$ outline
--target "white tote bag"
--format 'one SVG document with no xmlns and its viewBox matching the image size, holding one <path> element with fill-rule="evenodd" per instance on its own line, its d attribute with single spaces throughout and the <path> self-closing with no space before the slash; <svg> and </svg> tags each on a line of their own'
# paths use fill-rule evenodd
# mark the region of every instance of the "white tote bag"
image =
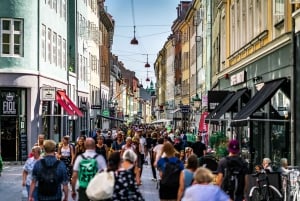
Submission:
<svg viewBox="0 0 300 201">
<path fill-rule="evenodd" d="M 103 172 L 97 173 L 89 183 L 86 190 L 86 194 L 90 200 L 101 200 L 111 198 L 113 194 L 114 190 L 115 179 L 114 172 L 112 171 L 107 172 L 105 169 Z"/>
</svg>

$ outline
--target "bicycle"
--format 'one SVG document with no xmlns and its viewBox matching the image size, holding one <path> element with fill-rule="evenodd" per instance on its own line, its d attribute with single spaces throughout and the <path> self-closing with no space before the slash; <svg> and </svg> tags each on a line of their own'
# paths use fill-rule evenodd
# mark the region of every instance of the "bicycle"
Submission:
<svg viewBox="0 0 300 201">
<path fill-rule="evenodd" d="M 269 179 L 266 171 L 264 170 L 260 170 L 262 171 L 252 174 L 253 177 L 256 177 L 256 185 L 254 186 L 250 189 L 249 198 L 250 201 L 283 201 L 283 197 L 279 190 L 275 187 L 269 183 Z"/>
</svg>

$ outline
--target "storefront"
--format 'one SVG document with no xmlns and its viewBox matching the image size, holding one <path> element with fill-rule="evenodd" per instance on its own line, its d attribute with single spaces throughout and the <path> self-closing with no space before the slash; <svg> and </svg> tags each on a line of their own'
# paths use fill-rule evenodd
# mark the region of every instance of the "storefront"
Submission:
<svg viewBox="0 0 300 201">
<path fill-rule="evenodd" d="M 27 119 L 26 114 L 26 104 L 27 106 L 26 99 L 27 95 L 26 93 L 26 89 L 16 88 L 0 88 L 1 100 L 0 99 L 1 105 L 0 125 L 1 135 L 1 139 L 0 143 L 1 147 L 1 153 L 3 160 L 19 160 L 27 158 L 27 134 L 26 123 Z"/>
<path fill-rule="evenodd" d="M 274 165 L 279 165 L 280 158 L 288 158 L 289 162 L 291 161 L 292 149 L 294 145 L 291 129 L 291 113 L 292 97 L 291 92 L 293 88 L 292 79 L 292 66 L 289 59 L 289 52 L 290 46 L 286 45 L 262 57 L 240 69 L 219 80 L 219 84 L 215 90 L 209 92 L 214 93 L 216 98 L 219 92 L 226 93 L 219 102 L 212 99 L 212 96 L 208 96 L 208 106 L 214 106 L 210 113 L 206 118 L 208 125 L 209 135 L 218 132 L 223 134 L 227 139 L 232 138 L 237 138 L 240 142 L 242 149 L 242 155 L 249 163 L 251 169 L 255 164 L 261 164 L 263 158 L 267 157 L 271 159 Z"/>
</svg>

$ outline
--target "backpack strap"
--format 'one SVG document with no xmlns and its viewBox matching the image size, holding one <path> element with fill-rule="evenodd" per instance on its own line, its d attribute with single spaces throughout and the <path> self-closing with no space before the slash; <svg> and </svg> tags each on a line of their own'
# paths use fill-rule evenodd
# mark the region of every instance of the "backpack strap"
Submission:
<svg viewBox="0 0 300 201">
<path fill-rule="evenodd" d="M 88 159 L 82 154 L 79 155 L 83 158 L 81 159 Z"/>
<path fill-rule="evenodd" d="M 54 164 L 50 166 L 47 165 L 45 159 L 43 159 L 45 158 L 41 159 L 41 163 L 43 167 L 43 168 L 48 167 L 52 168 L 56 168 L 60 162 L 59 160 L 56 160 Z"/>
<path fill-rule="evenodd" d="M 84 159 L 90 158 L 91 157 L 85 157 L 84 154 L 81 154 L 81 157 Z M 91 158 L 95 159 L 97 158 L 99 154 L 96 154 Z"/>
</svg>

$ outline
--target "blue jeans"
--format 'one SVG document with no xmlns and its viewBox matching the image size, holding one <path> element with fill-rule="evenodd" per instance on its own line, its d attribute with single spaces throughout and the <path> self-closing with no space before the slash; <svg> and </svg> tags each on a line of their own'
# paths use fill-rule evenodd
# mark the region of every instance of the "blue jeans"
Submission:
<svg viewBox="0 0 300 201">
<path fill-rule="evenodd" d="M 38 201 L 38 189 L 39 188 L 35 187 L 33 194 L 34 201 Z M 28 197 L 29 197 L 30 187 L 30 185 L 26 185 L 26 188 L 28 193 Z"/>
</svg>

